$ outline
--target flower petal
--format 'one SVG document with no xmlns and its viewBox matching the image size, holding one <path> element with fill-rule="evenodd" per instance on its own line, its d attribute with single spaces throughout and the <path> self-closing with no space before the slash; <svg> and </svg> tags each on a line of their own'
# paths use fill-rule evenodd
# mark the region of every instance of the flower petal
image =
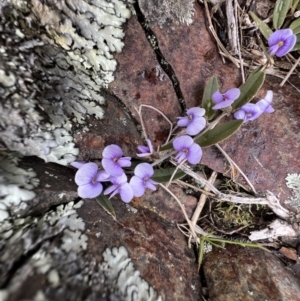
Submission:
<svg viewBox="0 0 300 301">
<path fill-rule="evenodd" d="M 117 161 L 119 165 L 119 166 L 124 167 L 130 167 L 131 165 L 131 157 L 123 157 L 121 158 Z"/>
<path fill-rule="evenodd" d="M 235 101 L 240 95 L 240 89 L 236 88 L 231 88 L 233 89 L 229 89 L 224 95 L 225 99 L 228 100 Z"/>
<path fill-rule="evenodd" d="M 137 176 L 133 176 L 130 180 L 130 182 L 129 183 L 133 191 L 134 196 L 136 197 L 140 197 L 144 194 L 145 190 L 144 182 L 141 178 Z"/>
<path fill-rule="evenodd" d="M 125 183 L 121 185 L 119 191 L 121 198 L 123 202 L 128 203 L 133 199 L 133 191 L 130 185 L 128 184 L 130 183 Z"/>
<path fill-rule="evenodd" d="M 94 183 L 96 184 L 92 184 L 80 185 L 78 188 L 78 195 L 82 198 L 94 198 L 100 195 L 103 189 L 103 187 L 101 183 L 99 182 Z"/>
<path fill-rule="evenodd" d="M 102 156 L 103 158 L 107 158 L 111 159 L 118 158 L 122 157 L 123 153 L 122 149 L 117 145 L 113 144 L 106 146 L 103 151 Z"/>
<path fill-rule="evenodd" d="M 148 179 L 145 184 L 146 184 L 146 186 L 147 188 L 152 190 L 155 191 L 157 190 L 155 189 L 157 189 L 155 185 L 159 184 L 151 179 Z"/>
<path fill-rule="evenodd" d="M 96 176 L 98 170 L 98 166 L 96 163 L 90 162 L 91 163 L 87 163 L 80 167 L 76 173 L 75 178 L 75 183 L 80 186 L 81 185 L 85 185 L 91 183 L 92 179 Z"/>
<path fill-rule="evenodd" d="M 146 139 L 151 155 L 153 152 L 153 147 L 151 142 L 150 139 Z"/>
<path fill-rule="evenodd" d="M 268 90 L 266 95 L 264 99 L 265 99 L 265 101 L 269 104 L 271 104 L 273 100 L 273 91 L 269 90 Z"/>
<path fill-rule="evenodd" d="M 178 117 L 179 121 L 178 119 L 177 124 L 179 127 L 184 127 L 188 126 L 189 122 L 190 124 L 190 119 L 187 117 Z"/>
<path fill-rule="evenodd" d="M 213 102 L 217 104 L 223 102 L 224 100 L 223 95 L 218 91 L 217 91 L 213 93 L 212 98 Z"/>
<path fill-rule="evenodd" d="M 186 129 L 186 133 L 193 136 L 194 135 L 196 135 L 204 129 L 206 125 L 206 119 L 202 117 L 198 116 L 197 116 L 192 120 L 191 121 L 189 125 L 188 125 Z"/>
<path fill-rule="evenodd" d="M 244 120 L 245 118 L 245 114 L 246 114 L 244 110 L 240 109 L 241 110 L 237 110 L 234 114 L 234 118 L 239 119 L 240 119 Z"/>
<path fill-rule="evenodd" d="M 284 29 L 280 30 L 277 30 L 269 36 L 268 41 L 268 43 L 269 47 L 270 47 L 277 44 L 282 41 L 286 40 L 286 38 L 293 35 L 293 31 L 290 29 Z"/>
<path fill-rule="evenodd" d="M 188 109 L 187 112 L 188 117 L 189 115 L 193 115 L 194 117 L 199 116 L 199 117 L 204 116 L 205 113 L 205 109 L 198 107 L 195 107 Z"/>
<path fill-rule="evenodd" d="M 235 101 L 233 100 L 228 100 L 224 101 L 215 105 L 215 106 L 211 108 L 214 110 L 221 109 L 229 106 Z"/>
<path fill-rule="evenodd" d="M 124 172 L 122 168 L 121 168 L 117 162 L 115 162 L 111 159 L 103 158 L 101 163 L 106 172 L 110 174 L 112 176 L 121 176 Z"/>
<path fill-rule="evenodd" d="M 297 40 L 296 35 L 293 35 L 289 37 L 284 41 L 284 44 L 280 47 L 279 48 L 275 55 L 278 57 L 281 57 L 285 55 L 291 51 L 295 45 Z"/>
<path fill-rule="evenodd" d="M 279 46 L 280 45 L 276 44 L 274 45 L 270 47 L 269 46 L 269 51 L 270 55 L 275 55 L 279 48 Z"/>
<path fill-rule="evenodd" d="M 104 170 L 99 170 L 101 171 L 98 171 L 96 176 L 95 178 L 96 180 L 101 182 L 102 181 L 108 181 L 110 176 L 111 175 Z"/>
<path fill-rule="evenodd" d="M 87 163 L 88 162 L 82 161 L 75 161 L 71 163 L 70 164 L 70 165 L 78 169 Z"/>
<path fill-rule="evenodd" d="M 273 107 L 270 105 L 269 105 L 264 112 L 265 113 L 273 113 L 275 111 Z"/>
<path fill-rule="evenodd" d="M 181 163 L 185 158 L 186 160 L 187 154 L 187 153 L 180 151 L 179 152 L 175 158 L 176 159 L 178 163 Z"/>
<path fill-rule="evenodd" d="M 187 159 L 190 164 L 198 164 L 200 161 L 202 157 L 202 150 L 200 146 L 198 144 L 194 143 L 194 144 L 190 146 L 189 151 L 187 155 Z"/>
<path fill-rule="evenodd" d="M 150 151 L 149 147 L 147 146 L 139 146 L 137 147 L 140 152 L 143 153 L 149 153 Z"/>
<path fill-rule="evenodd" d="M 112 192 L 118 189 L 118 185 L 114 185 L 116 184 L 113 185 L 109 187 L 104 190 L 104 195 L 110 194 Z"/>
<path fill-rule="evenodd" d="M 154 173 L 154 171 L 152 165 L 148 163 L 142 163 L 137 165 L 134 171 L 135 176 L 137 176 L 143 179 L 151 177 Z"/>
<path fill-rule="evenodd" d="M 174 139 L 173 144 L 174 149 L 178 151 L 180 151 L 186 148 L 188 148 L 194 143 L 193 139 L 189 136 L 185 135 L 178 137 Z"/>
</svg>

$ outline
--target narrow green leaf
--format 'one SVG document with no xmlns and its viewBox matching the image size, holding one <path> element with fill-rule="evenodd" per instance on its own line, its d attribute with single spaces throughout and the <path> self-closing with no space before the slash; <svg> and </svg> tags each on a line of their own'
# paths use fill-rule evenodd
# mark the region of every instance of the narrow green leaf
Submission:
<svg viewBox="0 0 300 301">
<path fill-rule="evenodd" d="M 291 14 L 293 15 L 296 9 L 299 4 L 299 0 L 294 0 L 292 1 Z"/>
<path fill-rule="evenodd" d="M 257 17 L 253 12 L 249 12 L 250 15 L 257 25 L 260 31 L 267 40 L 272 33 L 272 31 L 268 25 Z"/>
<path fill-rule="evenodd" d="M 297 39 L 296 43 L 293 49 L 292 50 L 292 51 L 300 49 L 300 34 L 299 34 L 295 36 L 297 37 Z"/>
<path fill-rule="evenodd" d="M 277 0 L 275 6 L 273 14 L 273 25 L 275 29 L 279 29 L 283 24 L 287 15 L 288 12 L 292 5 L 292 0 Z"/>
<path fill-rule="evenodd" d="M 256 94 L 261 87 L 264 82 L 265 78 L 265 74 L 262 70 L 261 72 L 261 67 L 258 67 L 251 73 L 245 82 L 245 83 L 240 86 L 240 89 L 241 93 L 238 99 L 232 104 L 232 108 L 236 110 L 237 109 L 241 107 L 250 101 Z"/>
<path fill-rule="evenodd" d="M 300 32 L 300 18 L 297 19 L 291 23 L 291 25 L 289 26 L 290 30 L 291 28 L 294 34 L 299 34 Z"/>
<path fill-rule="evenodd" d="M 172 143 L 171 142 L 167 144 L 166 144 L 161 147 L 160 146 L 160 151 L 164 151 L 172 149 L 173 147 Z"/>
<path fill-rule="evenodd" d="M 113 207 L 111 202 L 109 198 L 103 194 L 102 194 L 96 198 L 97 203 L 109 214 L 116 220 L 116 215 Z"/>
<path fill-rule="evenodd" d="M 153 180 L 159 183 L 164 183 L 169 181 L 174 172 L 176 168 L 167 168 L 165 169 L 160 169 L 154 170 L 154 175 L 150 178 Z M 181 178 L 186 175 L 184 172 L 179 169 L 178 169 L 176 173 L 173 178 L 173 180 L 175 180 Z"/>
<path fill-rule="evenodd" d="M 195 138 L 195 142 L 199 144 L 202 147 L 207 147 L 215 144 L 220 142 L 220 141 L 224 140 L 229 137 L 235 132 L 239 129 L 243 122 L 243 120 L 233 120 L 226 123 L 218 125 L 211 130 L 210 130 L 196 139 Z"/>
<path fill-rule="evenodd" d="M 205 116 L 206 116 L 208 120 L 212 119 L 215 113 L 215 112 L 216 111 L 211 108 L 215 105 L 214 104 L 212 100 L 212 94 L 218 90 L 219 89 L 218 84 L 217 78 L 214 76 L 210 78 L 210 79 L 205 86 L 205 87 L 202 99 L 202 106 L 205 110 L 206 111 Z"/>
</svg>

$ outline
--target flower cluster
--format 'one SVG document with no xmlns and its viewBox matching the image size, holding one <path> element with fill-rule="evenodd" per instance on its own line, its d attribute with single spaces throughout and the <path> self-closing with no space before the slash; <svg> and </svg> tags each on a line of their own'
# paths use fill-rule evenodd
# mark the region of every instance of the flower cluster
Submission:
<svg viewBox="0 0 300 301">
<path fill-rule="evenodd" d="M 153 190 L 156 190 L 155 184 L 158 184 L 149 178 L 153 175 L 153 168 L 150 164 L 146 163 L 141 164 L 136 167 L 134 171 L 135 175 L 128 184 L 127 177 L 123 169 L 125 167 L 131 167 L 131 157 L 123 157 L 123 150 L 118 146 L 113 144 L 104 148 L 102 155 L 103 156 L 102 163 L 103 170 L 99 170 L 97 163 L 74 162 L 70 164 L 78 169 L 75 176 L 75 181 L 78 186 L 78 195 L 83 198 L 94 198 L 98 196 L 103 192 L 104 196 L 110 194 L 110 199 L 117 194 L 119 194 L 123 202 L 127 203 L 131 201 L 134 196 L 142 196 L 146 188 Z M 106 182 L 108 181 L 113 184 L 103 191 L 103 186 L 101 182 Z M 152 144 L 150 148 L 152 149 Z"/>
</svg>

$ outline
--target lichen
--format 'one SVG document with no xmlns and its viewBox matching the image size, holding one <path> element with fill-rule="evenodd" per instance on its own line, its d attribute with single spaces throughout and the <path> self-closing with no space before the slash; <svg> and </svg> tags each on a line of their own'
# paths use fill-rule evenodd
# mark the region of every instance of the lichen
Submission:
<svg viewBox="0 0 300 301">
<path fill-rule="evenodd" d="M 292 197 L 285 201 L 285 203 L 290 205 L 294 207 L 299 213 L 300 209 L 300 174 L 292 173 L 294 174 L 288 174 L 286 178 L 286 186 L 292 190 Z"/>
<path fill-rule="evenodd" d="M 194 0 L 138 0 L 141 9 L 147 21 L 153 22 L 157 24 L 161 27 L 166 23 L 170 22 L 174 22 L 176 24 L 185 23 L 189 26 L 192 22 L 192 17 L 194 14 Z"/>
<path fill-rule="evenodd" d="M 104 259 L 101 265 L 101 268 L 104 272 L 106 280 L 110 285 L 114 284 L 114 291 L 118 296 L 122 296 L 121 300 L 128 301 L 132 300 L 147 301 L 152 301 L 156 300 L 161 301 L 161 298 L 149 283 L 140 277 L 140 273 L 135 269 L 133 264 L 131 260 L 125 247 L 122 246 L 118 248 L 116 247 L 111 249 L 107 248 L 103 253 L 103 257 Z"/>
<path fill-rule="evenodd" d="M 121 51 L 124 45 L 122 41 L 124 34 L 121 26 L 131 15 L 130 9 L 126 6 L 133 0 L 98 0 L 90 1 L 84 0 L 62 1 L 51 0 L 47 1 L 31 0 L 32 1 L 6 0 L 1 5 L 1 14 L 0 29 L 2 42 L 0 48 L 0 92 L 1 96 L 0 109 L 0 141 L 10 150 L 16 150 L 25 155 L 34 155 L 43 159 L 47 162 L 54 162 L 65 165 L 75 160 L 78 152 L 73 141 L 72 123 L 84 124 L 89 116 L 94 115 L 96 119 L 102 119 L 104 115 L 103 105 L 105 100 L 101 93 L 101 89 L 106 88 L 114 79 L 113 75 L 117 64 L 113 54 Z"/>
</svg>

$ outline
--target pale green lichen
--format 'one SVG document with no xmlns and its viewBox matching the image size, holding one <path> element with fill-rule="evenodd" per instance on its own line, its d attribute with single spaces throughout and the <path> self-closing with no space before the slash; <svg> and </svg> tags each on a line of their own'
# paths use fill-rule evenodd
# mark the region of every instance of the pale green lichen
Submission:
<svg viewBox="0 0 300 301">
<path fill-rule="evenodd" d="M 285 203 L 290 205 L 297 209 L 298 213 L 300 210 L 300 174 L 292 173 L 294 174 L 288 174 L 286 178 L 286 186 L 292 190 L 292 197 L 285 201 Z"/>
<path fill-rule="evenodd" d="M 165 24 L 170 22 L 174 22 L 175 24 L 184 23 L 189 25 L 193 22 L 192 18 L 194 14 L 194 0 L 138 0 L 141 9 L 145 17 L 149 22 L 153 22 L 157 24 L 161 27 Z"/>
</svg>

